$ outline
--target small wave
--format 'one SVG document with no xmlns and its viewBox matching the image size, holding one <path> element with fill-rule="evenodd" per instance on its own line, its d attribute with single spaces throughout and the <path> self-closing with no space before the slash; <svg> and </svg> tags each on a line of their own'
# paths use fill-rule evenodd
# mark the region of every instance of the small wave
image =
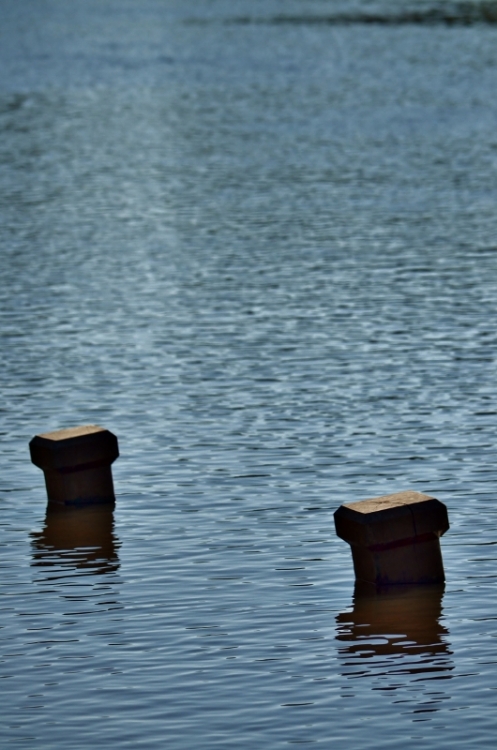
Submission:
<svg viewBox="0 0 497 750">
<path fill-rule="evenodd" d="M 324 15 L 291 15 L 281 14 L 267 17 L 261 16 L 242 16 L 222 19 L 221 22 L 227 25 L 321 25 L 338 26 L 361 25 L 396 26 L 410 25 L 425 26 L 450 26 L 497 25 L 497 2 L 465 2 L 439 5 L 418 9 L 408 9 L 396 12 L 366 11 L 337 13 Z M 189 19 L 185 23 L 198 24 L 204 24 L 215 23 L 214 19 Z"/>
</svg>

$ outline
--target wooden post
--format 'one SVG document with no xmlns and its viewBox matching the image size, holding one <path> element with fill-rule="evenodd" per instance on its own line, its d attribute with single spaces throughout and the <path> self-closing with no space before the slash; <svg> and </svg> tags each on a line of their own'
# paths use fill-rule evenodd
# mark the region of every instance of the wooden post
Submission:
<svg viewBox="0 0 497 750">
<path fill-rule="evenodd" d="M 442 583 L 445 579 L 439 539 L 449 527 L 446 505 L 434 498 L 415 491 L 406 491 L 394 494 L 343 505 L 334 514 L 337 535 L 349 543 L 351 547 L 356 579 L 382 585 L 412 583 L 419 584 Z"/>
<path fill-rule="evenodd" d="M 44 471 L 47 493 L 49 501 L 65 505 L 80 505 L 94 503 L 114 503 L 115 499 L 111 467 L 112 462 L 119 456 L 118 443 L 115 435 L 102 427 L 91 425 L 87 425 L 36 435 L 29 444 L 32 462 Z"/>
</svg>

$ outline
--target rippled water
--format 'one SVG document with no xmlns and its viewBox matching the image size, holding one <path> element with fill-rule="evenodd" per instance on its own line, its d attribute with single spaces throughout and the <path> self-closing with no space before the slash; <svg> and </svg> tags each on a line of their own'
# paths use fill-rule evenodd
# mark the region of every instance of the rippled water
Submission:
<svg viewBox="0 0 497 750">
<path fill-rule="evenodd" d="M 346 748 L 492 748 L 496 731 L 496 592 L 497 32 L 495 3 L 399 2 L 139 0 L 0 0 L 1 481 L 2 618 L 0 622 L 1 734 L 5 747 L 124 748 L 281 748 L 293 744 Z M 373 594 L 355 587 L 349 548 L 334 533 L 333 512 L 341 503 L 410 488 L 433 494 L 448 505 L 451 528 L 442 541 L 447 584 Z M 100 423 L 118 435 L 122 457 L 114 464 L 117 508 L 47 512 L 43 476 L 29 461 L 28 441 L 38 432 L 84 423 Z"/>
</svg>

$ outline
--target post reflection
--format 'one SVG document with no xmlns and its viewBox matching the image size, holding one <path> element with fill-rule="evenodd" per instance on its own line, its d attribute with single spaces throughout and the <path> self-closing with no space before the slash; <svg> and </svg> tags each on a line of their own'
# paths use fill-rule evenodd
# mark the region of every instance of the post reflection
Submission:
<svg viewBox="0 0 497 750">
<path fill-rule="evenodd" d="M 54 566 L 68 570 L 85 569 L 96 574 L 116 571 L 119 567 L 118 547 L 119 542 L 114 532 L 113 504 L 87 506 L 83 507 L 62 507 L 50 502 L 47 507 L 43 530 L 31 534 L 32 544 L 32 566 Z"/>
<path fill-rule="evenodd" d="M 355 587 L 352 611 L 340 613 L 337 617 L 337 639 L 340 643 L 339 654 L 343 667 L 342 675 L 351 679 L 369 676 L 386 678 L 395 677 L 394 683 L 398 688 L 413 676 L 430 678 L 448 678 L 454 667 L 452 660 L 447 628 L 440 623 L 444 585 L 414 586 L 404 585 L 378 589 L 372 584 L 357 582 Z M 398 680 L 399 675 L 405 675 L 404 679 Z"/>
</svg>

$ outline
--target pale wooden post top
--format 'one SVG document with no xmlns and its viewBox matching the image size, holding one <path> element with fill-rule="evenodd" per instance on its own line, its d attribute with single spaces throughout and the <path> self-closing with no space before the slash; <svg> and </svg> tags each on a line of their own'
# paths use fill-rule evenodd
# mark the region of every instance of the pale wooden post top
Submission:
<svg viewBox="0 0 497 750">
<path fill-rule="evenodd" d="M 435 499 L 431 496 L 423 494 L 417 491 L 409 490 L 405 491 L 351 503 L 344 504 L 342 507 L 348 508 L 362 514 L 368 514 L 385 511 L 403 506 L 426 502 Z"/>
<path fill-rule="evenodd" d="M 412 539 L 429 535 L 441 537 L 449 527 L 447 511 L 445 505 L 433 497 L 413 490 L 398 493 L 341 505 L 334 515 L 337 535 L 352 545 L 365 546 L 388 544 L 403 539 Z"/>
<path fill-rule="evenodd" d="M 44 470 L 66 471 L 77 470 L 96 465 L 110 465 L 119 455 L 117 437 L 110 431 L 97 425 L 83 425 L 40 434 L 34 437 L 29 444 L 32 463 Z"/>
<path fill-rule="evenodd" d="M 56 431 L 40 434 L 36 436 L 38 438 L 55 441 L 68 440 L 86 435 L 90 435 L 101 432 L 108 432 L 108 430 L 97 425 L 85 425 L 81 426 L 60 429 Z"/>
</svg>

